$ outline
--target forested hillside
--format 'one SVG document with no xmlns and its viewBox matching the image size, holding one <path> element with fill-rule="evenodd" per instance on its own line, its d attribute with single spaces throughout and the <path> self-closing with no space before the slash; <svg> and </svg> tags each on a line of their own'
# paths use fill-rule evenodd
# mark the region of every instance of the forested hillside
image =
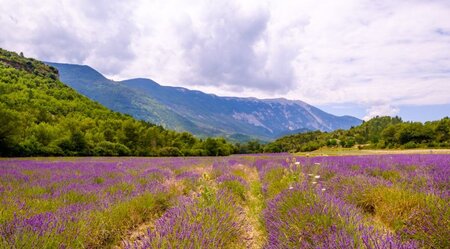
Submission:
<svg viewBox="0 0 450 249">
<path fill-rule="evenodd" d="M 398 117 L 376 117 L 372 119 L 348 130 L 338 130 L 330 133 L 317 131 L 304 133 L 282 137 L 271 143 L 265 146 L 264 151 L 269 152 L 289 152 L 312 151 L 325 146 L 330 147 L 343 147 L 348 148 L 356 146 L 361 149 L 366 148 L 382 148 L 380 149 L 399 148 L 407 149 L 414 148 L 446 148 L 450 147 L 450 118 L 446 117 L 437 121 L 423 123 L 417 122 L 404 122 Z"/>
<path fill-rule="evenodd" d="M 30 59 L 12 52 L 0 49 L 0 156 L 35 156 L 42 155 L 46 156 L 111 155 L 175 156 L 180 155 L 227 155 L 233 152 L 233 146 L 221 138 L 210 138 L 201 140 L 186 132 L 182 133 L 171 131 L 147 122 L 136 120 L 129 116 L 114 112 L 78 93 L 58 80 L 58 71 L 54 68 L 34 59 Z"/>
</svg>

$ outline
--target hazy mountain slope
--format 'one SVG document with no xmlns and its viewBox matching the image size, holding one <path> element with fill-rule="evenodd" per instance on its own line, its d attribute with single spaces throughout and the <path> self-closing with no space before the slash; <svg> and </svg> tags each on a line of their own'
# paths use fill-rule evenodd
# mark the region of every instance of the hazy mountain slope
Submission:
<svg viewBox="0 0 450 249">
<path fill-rule="evenodd" d="M 61 80 L 78 91 L 82 94 L 100 103 L 113 110 L 131 115 L 135 118 L 153 122 L 178 131 L 188 131 L 198 134 L 202 131 L 189 120 L 184 118 L 148 96 L 132 89 L 120 83 L 108 79 L 90 67 L 86 66 L 54 63 L 46 63 L 57 68 L 60 73 Z M 210 131 L 205 131 L 204 135 L 213 135 L 218 131 L 212 130 Z"/>
<path fill-rule="evenodd" d="M 293 101 L 282 99 L 263 100 L 251 98 L 219 97 L 215 95 L 207 94 L 200 92 L 177 87 L 163 87 L 151 80 L 145 79 L 134 79 L 121 82 L 132 88 L 144 92 L 153 98 L 190 119 L 213 123 L 217 127 L 224 129 L 233 125 L 237 125 L 236 129 L 240 132 L 244 132 L 244 126 L 248 126 L 251 132 L 257 127 L 261 129 L 261 132 L 270 137 L 274 137 L 281 134 L 292 133 L 299 130 L 317 130 L 329 131 L 342 128 L 348 128 L 352 126 L 360 124 L 360 120 L 350 116 L 338 117 L 324 112 L 317 108 L 300 101 Z"/>
<path fill-rule="evenodd" d="M 198 135 L 217 135 L 234 136 L 238 134 L 267 140 L 298 131 L 316 130 L 329 131 L 341 128 L 345 129 L 360 124 L 361 120 L 349 116 L 339 117 L 324 112 L 319 109 L 300 101 L 293 101 L 282 99 L 263 100 L 252 98 L 221 97 L 214 95 L 178 87 L 172 87 L 162 86 L 151 80 L 139 78 L 116 82 L 107 79 L 90 67 L 86 66 L 52 63 L 48 63 L 58 69 L 60 73 L 61 80 L 79 91 L 83 94 L 97 101 L 114 110 L 126 113 L 138 118 L 161 124 L 169 128 L 188 131 Z"/>
</svg>

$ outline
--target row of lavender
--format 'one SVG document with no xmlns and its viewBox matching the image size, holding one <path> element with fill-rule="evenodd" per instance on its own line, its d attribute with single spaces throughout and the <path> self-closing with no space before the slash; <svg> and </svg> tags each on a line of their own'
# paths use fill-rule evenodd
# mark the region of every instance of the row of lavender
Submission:
<svg viewBox="0 0 450 249">
<path fill-rule="evenodd" d="M 85 158 L 81 159 L 55 159 L 23 160 L 9 159 L 0 161 L 0 247 L 27 248 L 66 248 L 105 247 L 116 244 L 134 227 L 150 219 L 158 217 L 174 204 L 178 195 L 182 195 L 182 190 L 173 189 L 169 183 L 175 181 L 178 175 L 183 175 L 185 171 L 204 167 L 211 164 L 211 159 L 180 158 L 150 159 L 136 158 L 120 159 L 114 158 L 108 159 Z"/>
<path fill-rule="evenodd" d="M 267 248 L 450 248 L 450 204 L 449 200 L 450 182 L 450 155 L 385 155 L 381 156 L 318 157 L 312 158 L 278 158 L 270 157 L 257 160 L 255 164 L 259 171 L 267 203 L 267 207 L 263 213 L 268 234 Z"/>
<path fill-rule="evenodd" d="M 133 241 L 123 241 L 124 248 L 247 248 L 251 246 L 248 237 L 248 228 L 246 216 L 244 209 L 247 203 L 246 199 L 249 194 L 249 185 L 246 179 L 246 172 L 250 169 L 243 164 L 249 164 L 247 159 L 241 158 L 219 158 L 209 167 L 203 168 L 200 175 L 197 171 L 187 171 L 178 176 L 177 180 L 184 186 L 191 186 L 184 189 L 185 193 L 179 197 L 177 204 L 166 212 L 163 216 L 155 221 L 153 228 L 148 228 L 146 232 Z"/>
</svg>

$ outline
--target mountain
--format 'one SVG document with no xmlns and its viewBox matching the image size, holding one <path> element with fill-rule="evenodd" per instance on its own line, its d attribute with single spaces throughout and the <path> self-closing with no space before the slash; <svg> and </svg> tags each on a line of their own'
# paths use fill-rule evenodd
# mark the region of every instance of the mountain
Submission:
<svg viewBox="0 0 450 249">
<path fill-rule="evenodd" d="M 34 59 L 24 57 L 15 53 L 0 49 L 0 156 L 118 156 L 127 155 L 160 156 L 228 155 L 234 151 L 234 146 L 228 143 L 222 138 L 209 138 L 201 140 L 186 132 L 180 133 L 140 120 L 136 120 L 128 115 L 111 111 L 99 103 L 84 96 L 58 80 L 59 76 L 57 69 Z M 92 81 L 92 86 L 101 87 L 100 82 L 105 78 L 92 70 L 88 70 L 89 74 L 79 74 L 80 79 Z M 120 85 L 108 93 L 115 96 L 122 96 L 120 91 L 127 93 L 127 87 Z M 118 104 L 132 108 L 136 101 L 130 99 Z M 142 99 L 147 106 L 151 104 L 157 105 L 149 99 Z M 102 99 L 103 94 L 99 94 L 100 101 L 108 101 L 108 97 Z M 162 106 L 159 113 L 163 113 L 166 109 Z M 136 95 L 122 95 L 130 98 Z M 106 102 L 111 105 L 115 103 Z"/>
<path fill-rule="evenodd" d="M 256 138 L 264 140 L 271 140 L 278 137 L 303 131 L 317 130 L 326 131 L 332 131 L 338 129 L 346 129 L 358 125 L 363 121 L 350 116 L 334 116 L 304 102 L 282 99 L 262 99 L 250 98 L 222 97 L 180 87 L 163 86 L 149 79 L 138 78 L 116 82 L 108 79 L 90 67 L 78 65 L 54 63 L 47 63 L 59 70 L 61 80 L 89 98 L 97 101 L 113 110 L 129 114 L 136 118 L 153 122 L 178 131 L 187 131 L 199 136 L 205 136 L 218 135 L 241 140 L 247 140 L 251 138 Z"/>
</svg>

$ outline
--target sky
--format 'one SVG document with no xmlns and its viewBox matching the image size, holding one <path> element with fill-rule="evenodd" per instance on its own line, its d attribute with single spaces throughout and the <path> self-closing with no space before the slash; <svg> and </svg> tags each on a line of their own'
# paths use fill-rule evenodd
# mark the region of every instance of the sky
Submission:
<svg viewBox="0 0 450 249">
<path fill-rule="evenodd" d="M 39 0 L 0 0 L 0 47 L 22 53 L 26 56 L 48 61 L 89 65 L 108 77 L 115 80 L 143 77 L 152 79 L 163 85 L 179 86 L 224 96 L 233 96 L 267 98 L 285 98 L 304 101 L 336 115 L 351 115 L 365 119 L 378 115 L 399 115 L 405 120 L 421 121 L 434 120 L 450 115 L 450 0 L 320 0 L 245 0 L 186 1 L 182 0 L 128 0 Z"/>
</svg>

